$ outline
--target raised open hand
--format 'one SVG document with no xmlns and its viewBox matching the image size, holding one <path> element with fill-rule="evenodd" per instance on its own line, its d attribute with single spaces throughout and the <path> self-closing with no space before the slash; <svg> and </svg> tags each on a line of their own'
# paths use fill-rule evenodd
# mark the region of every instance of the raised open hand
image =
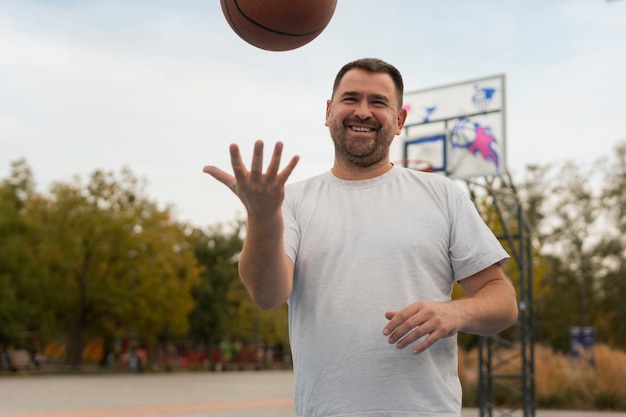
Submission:
<svg viewBox="0 0 626 417">
<path fill-rule="evenodd" d="M 205 166 L 203 171 L 229 187 L 240 199 L 246 208 L 249 215 L 253 215 L 258 219 L 274 215 L 281 207 L 284 196 L 285 183 L 297 164 L 299 157 L 295 155 L 283 170 L 279 172 L 283 146 L 283 142 L 277 142 L 266 172 L 263 174 L 263 157 L 264 143 L 259 140 L 255 142 L 251 166 L 249 171 L 242 160 L 239 148 L 235 143 L 230 146 L 231 163 L 233 168 L 234 176 L 214 166 Z"/>
</svg>

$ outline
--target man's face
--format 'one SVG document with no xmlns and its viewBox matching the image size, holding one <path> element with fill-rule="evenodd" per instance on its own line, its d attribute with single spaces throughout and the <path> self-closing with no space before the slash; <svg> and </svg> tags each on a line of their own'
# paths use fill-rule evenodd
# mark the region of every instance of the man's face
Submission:
<svg viewBox="0 0 626 417">
<path fill-rule="evenodd" d="M 400 133 L 406 117 L 406 110 L 399 108 L 399 99 L 391 76 L 385 73 L 373 73 L 358 69 L 352 69 L 344 75 L 332 99 L 327 102 L 326 123 L 335 144 L 336 156 L 357 167 L 366 168 L 388 158 L 389 149 L 394 137 Z"/>
</svg>

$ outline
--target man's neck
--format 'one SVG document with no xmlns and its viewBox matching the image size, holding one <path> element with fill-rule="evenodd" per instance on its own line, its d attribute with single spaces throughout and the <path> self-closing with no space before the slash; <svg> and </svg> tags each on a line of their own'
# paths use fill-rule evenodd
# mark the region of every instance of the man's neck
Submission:
<svg viewBox="0 0 626 417">
<path fill-rule="evenodd" d="M 382 175 L 389 171 L 394 165 L 387 159 L 383 160 L 376 164 L 368 167 L 360 167 L 347 163 L 340 159 L 335 158 L 332 170 L 333 175 L 340 179 L 350 181 L 371 179 Z"/>
</svg>

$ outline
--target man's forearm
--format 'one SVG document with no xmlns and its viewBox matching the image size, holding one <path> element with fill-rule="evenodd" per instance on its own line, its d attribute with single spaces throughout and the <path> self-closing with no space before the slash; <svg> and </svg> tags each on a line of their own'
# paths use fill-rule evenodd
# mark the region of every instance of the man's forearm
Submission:
<svg viewBox="0 0 626 417">
<path fill-rule="evenodd" d="M 502 280 L 489 281 L 479 292 L 469 297 L 456 300 L 458 306 L 464 313 L 465 323 L 460 330 L 462 332 L 475 334 L 483 336 L 491 336 L 511 326 L 516 323 L 518 312 L 515 292 L 513 287 L 508 280 Z"/>
<path fill-rule="evenodd" d="M 255 305 L 263 310 L 268 310 L 276 307 L 284 303 L 291 293 L 293 276 L 293 264 L 284 251 L 283 230 L 283 223 L 282 216 L 278 215 L 275 219 L 262 221 L 248 220 L 248 229 L 239 261 L 239 274 Z"/>
</svg>

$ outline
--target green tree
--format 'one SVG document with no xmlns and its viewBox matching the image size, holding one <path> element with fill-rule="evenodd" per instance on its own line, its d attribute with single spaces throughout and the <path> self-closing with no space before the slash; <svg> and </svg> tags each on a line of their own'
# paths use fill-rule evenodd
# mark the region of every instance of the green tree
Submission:
<svg viewBox="0 0 626 417">
<path fill-rule="evenodd" d="M 187 228 L 171 219 L 170 208 L 161 209 L 145 196 L 139 182 L 126 168 L 118 178 L 112 173 L 97 171 L 93 173 L 88 184 L 83 184 L 78 176 L 72 183 L 57 183 L 53 185 L 50 199 L 33 213 L 46 231 L 46 238 L 38 247 L 37 259 L 47 267 L 40 284 L 42 289 L 38 303 L 52 313 L 57 327 L 67 335 L 67 362 L 72 365 L 80 365 L 82 358 L 82 352 L 88 338 L 97 337 L 109 340 L 129 332 L 150 343 L 165 331 L 174 336 L 184 335 L 188 329 L 187 313 L 192 309 L 191 287 L 198 281 L 199 272 L 193 251 L 188 242 Z"/>
<path fill-rule="evenodd" d="M 4 344 L 30 348 L 22 336 L 35 330 L 42 314 L 32 302 L 32 297 L 38 291 L 37 278 L 40 274 L 40 266 L 34 254 L 35 243 L 40 239 L 41 234 L 36 225 L 31 222 L 27 214 L 28 207 L 31 201 L 37 199 L 32 173 L 24 160 L 18 160 L 12 164 L 10 176 L 0 183 L 0 345 Z"/>
<path fill-rule="evenodd" d="M 601 270 L 604 275 L 601 281 L 599 307 L 601 311 L 597 324 L 599 337 L 616 347 L 622 347 L 626 345 L 626 294 L 626 192 L 626 142 L 620 142 L 615 148 L 614 158 L 602 165 L 605 176 L 602 198 L 602 204 L 606 211 L 606 223 L 610 225 L 602 236 L 602 240 L 598 248 L 599 253 L 602 258 Z"/>
<path fill-rule="evenodd" d="M 624 252 L 623 239 L 615 227 L 623 216 L 624 211 L 620 211 L 619 201 L 623 202 L 623 165 L 620 172 L 619 156 L 614 167 L 600 162 L 589 166 L 566 162 L 559 166 L 530 166 L 528 170 L 529 179 L 521 186 L 529 218 L 540 248 L 539 262 L 535 262 L 535 275 L 539 266 L 542 277 L 536 299 L 536 332 L 537 340 L 549 343 L 553 348 L 564 351 L 569 348 L 569 328 L 573 326 L 596 326 L 602 339 L 607 342 L 607 327 L 612 320 L 620 315 L 619 311 L 606 306 L 620 304 L 618 300 L 605 298 L 615 293 L 614 288 L 620 288 L 614 280 L 619 280 L 619 261 Z M 603 180 L 602 174 L 611 180 Z M 607 291 L 607 284 L 613 289 Z"/>
<path fill-rule="evenodd" d="M 554 192 L 559 198 L 553 209 L 553 219 L 555 223 L 550 235 L 546 239 L 553 247 L 553 253 L 561 257 L 561 265 L 567 274 L 574 277 L 579 294 L 578 313 L 578 322 L 571 325 L 590 326 L 594 308 L 595 284 L 597 276 L 599 258 L 596 255 L 597 237 L 600 233 L 597 227 L 601 211 L 593 186 L 589 180 L 594 172 L 571 163 L 566 163 L 558 175 L 562 180 L 555 188 Z"/>
<path fill-rule="evenodd" d="M 197 259 L 203 267 L 203 278 L 193 291 L 196 306 L 190 315 L 192 339 L 212 345 L 224 339 L 241 340 L 249 343 L 254 342 L 288 345 L 287 322 L 287 306 L 268 312 L 261 312 L 253 304 L 239 279 L 237 262 L 243 243 L 244 223 L 240 220 L 227 227 L 221 224 L 210 228 L 206 231 L 196 229 L 192 235 Z"/>
<path fill-rule="evenodd" d="M 242 244 L 241 233 L 242 225 L 240 221 L 229 231 L 224 230 L 224 225 L 217 225 L 205 231 L 197 229 L 191 234 L 196 258 L 203 268 L 202 279 L 199 284 L 195 286 L 192 292 L 196 304 L 190 315 L 190 334 L 194 340 L 211 345 L 225 337 L 231 336 L 237 320 L 237 308 L 245 296 L 241 294 L 241 285 L 239 281 L 237 267 L 237 258 L 241 250 Z"/>
</svg>

